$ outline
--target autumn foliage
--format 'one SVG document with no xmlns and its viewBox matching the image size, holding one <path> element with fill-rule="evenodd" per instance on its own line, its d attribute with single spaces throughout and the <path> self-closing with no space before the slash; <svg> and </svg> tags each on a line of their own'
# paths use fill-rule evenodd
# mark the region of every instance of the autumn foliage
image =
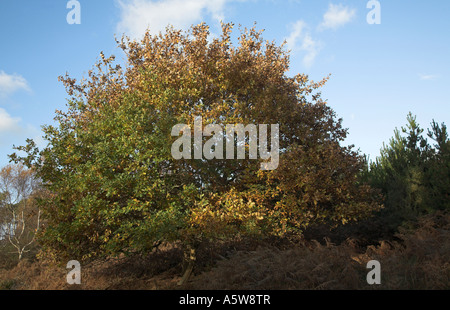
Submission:
<svg viewBox="0 0 450 310">
<path fill-rule="evenodd" d="M 306 75 L 287 76 L 289 57 L 283 46 L 263 40 L 262 33 L 253 28 L 241 30 L 236 47 L 231 36 L 233 24 L 223 24 L 221 36 L 211 39 L 208 25 L 199 24 L 186 33 L 169 27 L 164 34 L 152 35 L 148 32 L 141 41 L 133 41 L 125 37 L 117 42 L 126 55 L 127 64 L 117 65 L 114 58 L 101 55 L 101 59 L 86 79 L 79 82 L 67 76 L 61 78 L 70 97 L 67 111 L 57 111 L 55 119 L 58 124 L 43 126 L 48 146 L 39 151 L 32 140 L 17 149 L 28 153 L 24 158 L 12 154 L 12 158 L 33 168 L 51 194 L 42 204 L 42 215 L 46 223 L 39 238 L 45 253 L 51 253 L 56 258 L 85 259 L 123 253 L 146 253 L 165 241 L 180 241 L 192 248 L 205 239 L 216 240 L 248 235 L 261 236 L 299 234 L 311 223 L 344 224 L 367 216 L 381 207 L 376 192 L 357 178 L 364 167 L 363 158 L 351 148 L 341 145 L 347 133 L 331 108 L 321 98 L 319 90 L 328 78 L 318 82 L 309 81 Z M 171 128 L 176 124 L 194 124 L 194 116 L 202 116 L 204 124 L 280 124 L 280 166 L 274 171 L 259 171 L 261 160 L 240 159 L 228 160 L 175 160 L 171 155 Z"/>
</svg>

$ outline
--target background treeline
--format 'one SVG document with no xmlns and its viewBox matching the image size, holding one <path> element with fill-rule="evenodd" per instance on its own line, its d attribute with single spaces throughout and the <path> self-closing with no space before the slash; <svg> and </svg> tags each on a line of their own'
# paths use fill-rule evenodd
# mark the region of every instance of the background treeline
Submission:
<svg viewBox="0 0 450 310">
<path fill-rule="evenodd" d="M 381 190 L 384 197 L 385 208 L 379 212 L 378 216 L 384 219 L 383 223 L 386 229 L 394 229 L 405 221 L 414 220 L 419 216 L 431 213 L 440 210 L 450 210 L 450 144 L 446 124 L 439 124 L 433 120 L 426 132 L 418 125 L 415 115 L 408 113 L 406 126 L 396 129 L 388 144 L 383 145 L 380 156 L 374 162 L 368 163 L 367 169 L 362 175 L 362 179 L 368 182 L 373 186 Z"/>
</svg>

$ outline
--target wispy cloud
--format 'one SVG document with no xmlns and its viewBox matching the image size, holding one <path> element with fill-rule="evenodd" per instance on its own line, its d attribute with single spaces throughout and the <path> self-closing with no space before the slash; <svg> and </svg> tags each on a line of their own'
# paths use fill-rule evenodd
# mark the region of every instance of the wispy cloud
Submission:
<svg viewBox="0 0 450 310">
<path fill-rule="evenodd" d="M 356 14 L 356 10 L 345 6 L 341 4 L 329 4 L 328 11 L 324 14 L 322 23 L 318 27 L 319 30 L 330 29 L 336 29 L 352 21 Z"/>
<path fill-rule="evenodd" d="M 290 31 L 288 36 L 286 39 L 288 48 L 294 53 L 303 53 L 303 65 L 308 68 L 312 66 L 324 45 L 320 40 L 313 38 L 310 27 L 302 20 L 299 20 L 290 26 Z M 314 37 L 324 30 L 334 30 L 352 21 L 356 14 L 356 10 L 345 6 L 341 4 L 330 4 L 327 11 L 324 13 L 322 22 L 315 28 L 316 32 L 314 33 Z"/>
<path fill-rule="evenodd" d="M 434 80 L 438 77 L 437 75 L 425 74 L 419 74 L 420 81 L 421 80 Z"/>
<path fill-rule="evenodd" d="M 185 29 L 197 22 L 202 22 L 205 17 L 209 17 L 215 20 L 219 21 L 224 19 L 224 9 L 226 4 L 233 0 L 167 0 L 163 1 L 137 0 L 117 0 L 121 13 L 120 21 L 117 25 L 117 29 L 120 35 L 124 34 L 136 39 L 141 38 L 148 28 L 153 35 L 165 30 L 169 24 L 178 29 Z"/>
<path fill-rule="evenodd" d="M 21 76 L 22 75 L 12 74 L 12 75 L 5 73 L 2 69 L 0 72 L 0 96 L 5 96 L 13 93 L 17 91 L 22 90 L 30 91 L 30 88 L 26 79 Z"/>
<path fill-rule="evenodd" d="M 303 59 L 303 64 L 308 68 L 312 66 L 321 48 L 321 45 L 319 41 L 313 39 L 309 31 L 307 24 L 304 21 L 300 20 L 292 24 L 289 36 L 285 39 L 287 43 L 287 48 L 290 49 L 293 53 L 300 52 L 304 52 Z"/>
</svg>

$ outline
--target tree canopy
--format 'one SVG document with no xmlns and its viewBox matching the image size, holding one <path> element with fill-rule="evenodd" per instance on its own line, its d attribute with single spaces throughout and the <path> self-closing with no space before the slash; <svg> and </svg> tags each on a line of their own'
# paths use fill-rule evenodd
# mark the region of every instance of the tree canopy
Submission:
<svg viewBox="0 0 450 310">
<path fill-rule="evenodd" d="M 185 32 L 168 27 L 165 34 L 151 35 L 148 31 L 140 42 L 124 37 L 116 42 L 126 55 L 127 64 L 123 67 L 115 63 L 114 56 L 101 58 L 87 78 L 79 82 L 67 75 L 60 78 L 66 87 L 69 98 L 67 111 L 56 111 L 56 124 L 43 126 L 47 146 L 40 151 L 32 140 L 17 149 L 28 154 L 22 157 L 12 153 L 12 159 L 32 167 L 50 193 L 42 205 L 42 215 L 46 223 L 40 237 L 44 249 L 56 256 L 74 259 L 89 259 L 97 256 L 149 251 L 161 242 L 179 240 L 191 245 L 205 238 L 227 238 L 243 235 L 268 236 L 302 232 L 309 224 L 321 222 L 343 224 L 367 216 L 381 207 L 376 192 L 357 178 L 364 167 L 364 159 L 349 146 L 341 146 L 347 134 L 335 113 L 322 98 L 319 90 L 328 78 L 315 83 L 302 73 L 288 78 L 289 54 L 282 45 L 263 40 L 262 33 L 254 28 L 241 30 L 236 47 L 231 38 L 233 24 L 223 24 L 220 37 L 211 38 L 208 25 L 200 24 Z M 279 168 L 269 171 L 260 170 L 261 159 L 174 159 L 170 149 L 176 137 L 170 136 L 174 124 L 194 124 L 196 115 L 202 117 L 204 126 L 211 124 L 279 124 Z"/>
</svg>

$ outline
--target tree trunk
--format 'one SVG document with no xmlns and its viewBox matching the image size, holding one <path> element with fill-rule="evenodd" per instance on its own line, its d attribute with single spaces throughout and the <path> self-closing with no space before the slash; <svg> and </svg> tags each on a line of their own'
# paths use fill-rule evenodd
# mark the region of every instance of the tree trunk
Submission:
<svg viewBox="0 0 450 310">
<path fill-rule="evenodd" d="M 184 273 L 181 279 L 178 283 L 179 287 L 180 286 L 187 282 L 193 270 L 195 264 L 196 258 L 196 252 L 194 247 L 188 246 L 188 247 L 184 254 Z"/>
</svg>

